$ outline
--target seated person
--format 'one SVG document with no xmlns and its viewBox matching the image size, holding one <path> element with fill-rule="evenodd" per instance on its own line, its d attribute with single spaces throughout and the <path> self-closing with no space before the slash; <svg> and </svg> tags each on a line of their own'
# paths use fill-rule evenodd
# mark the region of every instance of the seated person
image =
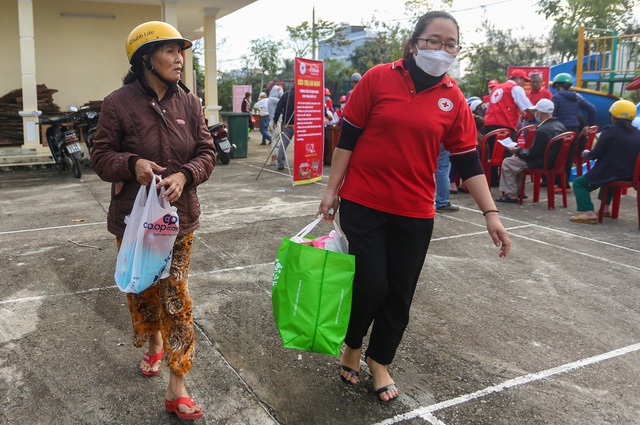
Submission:
<svg viewBox="0 0 640 425">
<path fill-rule="evenodd" d="M 538 124 L 533 143 L 528 149 L 518 148 L 507 148 L 514 156 L 505 158 L 502 163 L 499 189 L 505 194 L 495 200 L 498 202 L 511 203 L 518 203 L 518 192 L 523 171 L 527 168 L 531 168 L 538 169 L 543 167 L 545 151 L 548 143 L 552 138 L 566 131 L 565 127 L 558 119 L 553 117 L 554 103 L 550 100 L 545 98 L 540 100 L 533 108 L 535 118 L 540 120 L 540 124 Z M 554 152 L 550 152 L 551 158 L 557 157 L 559 149 Z"/>
<path fill-rule="evenodd" d="M 584 150 L 581 155 L 588 160 L 597 160 L 591 170 L 574 180 L 573 189 L 579 214 L 570 217 L 570 221 L 579 223 L 596 224 L 598 217 L 590 197 L 590 192 L 600 188 L 607 182 L 622 180 L 631 181 L 633 174 L 637 157 L 640 152 L 640 131 L 631 124 L 636 116 L 636 105 L 626 100 L 620 100 L 613 103 L 609 110 L 612 125 L 606 126 L 602 131 L 595 146 L 592 151 Z M 614 191 L 610 190 L 606 200 L 605 215 L 607 215 Z M 601 192 L 597 197 L 601 200 Z"/>
</svg>

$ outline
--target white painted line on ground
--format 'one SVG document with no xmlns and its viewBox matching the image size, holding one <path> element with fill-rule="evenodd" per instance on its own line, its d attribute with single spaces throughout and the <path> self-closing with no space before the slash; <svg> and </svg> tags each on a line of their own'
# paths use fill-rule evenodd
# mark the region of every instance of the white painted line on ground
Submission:
<svg viewBox="0 0 640 425">
<path fill-rule="evenodd" d="M 489 236 L 486 230 L 482 231 L 469 233 L 465 233 L 454 235 L 436 238 L 432 238 L 430 242 L 437 241 L 448 240 L 455 239 L 463 237 L 472 236 L 485 235 Z M 535 227 L 535 225 L 527 225 L 512 227 L 508 228 L 509 231 L 516 229 L 531 227 Z M 466 222 L 470 224 L 474 224 L 476 223 Z M 464 221 L 465 220 L 459 220 Z"/>
<path fill-rule="evenodd" d="M 0 235 L 20 234 L 21 233 L 40 231 L 45 231 L 61 229 L 66 229 L 76 227 L 90 226 L 99 225 L 105 225 L 108 223 L 106 222 L 98 222 L 75 224 L 71 225 L 57 226 L 39 228 L 16 230 L 12 231 L 0 232 Z"/>
<path fill-rule="evenodd" d="M 443 421 L 439 420 L 436 416 L 430 413 L 426 413 L 422 415 L 421 414 L 421 418 L 426 420 L 428 422 L 433 425 L 446 425 Z"/>
<path fill-rule="evenodd" d="M 66 297 L 70 296 L 86 294 L 100 291 L 113 289 L 118 287 L 115 284 L 110 286 L 95 288 L 74 292 L 69 293 L 51 294 L 30 297 L 18 298 L 4 300 L 0 300 L 0 305 L 7 304 L 26 302 L 41 301 L 49 298 L 58 297 Z"/>
<path fill-rule="evenodd" d="M 196 277 L 200 276 L 207 275 L 222 273 L 232 271 L 238 271 L 245 270 L 257 267 L 273 266 L 274 262 L 269 262 L 267 263 L 261 263 L 235 267 L 198 272 L 192 273 L 189 274 L 189 277 Z"/>
<path fill-rule="evenodd" d="M 533 223 L 531 223 L 501 215 L 501 219 L 507 220 L 522 224 L 522 227 L 535 227 L 549 231 L 585 240 L 619 249 L 626 250 L 640 254 L 640 250 L 596 239 L 583 236 L 579 234 L 552 228 Z M 482 227 L 484 227 L 484 225 L 457 218 L 449 214 L 443 214 L 443 217 Z M 460 209 L 480 213 L 478 210 L 466 207 L 460 206 Z M 510 227 L 506 230 L 516 229 L 519 227 Z"/>
<path fill-rule="evenodd" d="M 573 370 L 631 353 L 636 352 L 640 350 L 640 343 L 637 343 L 605 353 L 562 365 L 546 370 L 525 375 L 511 379 L 497 385 L 493 386 L 468 394 L 408 412 L 380 422 L 374 425 L 389 425 L 408 420 L 413 418 L 420 417 L 427 420 L 434 412 L 455 406 L 486 396 L 493 393 L 497 393 L 507 389 L 537 381 L 556 375 L 569 372 Z"/>
<path fill-rule="evenodd" d="M 58 297 L 65 297 L 86 294 L 104 290 L 117 289 L 117 284 L 103 287 L 89 289 L 80 291 L 55 294 L 50 294 L 30 297 L 16 298 L 4 300 L 0 300 L 0 305 L 24 302 L 42 301 L 49 298 Z M 245 270 L 257 267 L 272 267 L 274 263 L 272 261 L 267 263 L 253 264 L 249 265 L 206 271 L 202 272 L 190 273 L 188 277 L 194 277 L 234 271 L 238 271 Z"/>
<path fill-rule="evenodd" d="M 596 260 L 602 261 L 607 263 L 616 265 L 632 269 L 640 272 L 640 267 L 637 267 L 630 265 L 610 260 L 605 258 L 579 251 L 577 249 L 567 248 L 539 240 L 525 236 L 513 234 L 513 237 L 527 240 L 533 242 L 553 247 L 553 248 L 569 252 L 575 254 L 583 256 Z"/>
</svg>

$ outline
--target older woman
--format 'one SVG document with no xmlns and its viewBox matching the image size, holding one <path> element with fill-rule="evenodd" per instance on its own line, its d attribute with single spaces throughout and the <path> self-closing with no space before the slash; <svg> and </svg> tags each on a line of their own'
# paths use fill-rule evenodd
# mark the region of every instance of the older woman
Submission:
<svg viewBox="0 0 640 425">
<path fill-rule="evenodd" d="M 329 181 L 318 211 L 331 221 L 340 204 L 341 225 L 348 240 L 350 253 L 357 257 L 351 316 L 339 369 L 341 380 L 357 385 L 363 338 L 372 324 L 365 360 L 373 377 L 374 389 L 381 401 L 386 402 L 397 398 L 398 390 L 386 367 L 392 362 L 408 322 L 411 302 L 426 255 L 434 223 L 434 180 L 441 143 L 451 153 L 451 159 L 484 215 L 491 238 L 500 249 L 499 256 L 506 256 L 510 247 L 509 237 L 500 220 L 484 176 L 477 152 L 476 128 L 472 114 L 460 89 L 446 74 L 460 49 L 458 24 L 452 16 L 443 12 L 429 12 L 420 18 L 405 47 L 404 58 L 392 63 L 375 66 L 363 76 L 346 104 L 340 139 L 334 153 Z M 388 137 L 388 128 L 394 128 L 394 137 Z"/>
<path fill-rule="evenodd" d="M 180 229 L 174 245 L 170 276 L 138 294 L 127 294 L 134 330 L 133 344 L 141 348 L 148 340 L 148 350 L 140 364 L 141 373 L 148 377 L 160 374 L 161 361 L 166 349 L 170 373 L 169 383 L 165 396 L 165 408 L 182 419 L 196 419 L 203 416 L 202 407 L 189 397 L 184 377 L 190 369 L 194 356 L 195 342 L 191 300 L 188 289 L 188 275 L 194 231 L 199 227 L 200 208 L 195 188 L 209 178 L 215 164 L 215 149 L 203 116 L 200 101 L 193 94 L 189 94 L 180 83 L 180 75 L 183 64 L 181 51 L 191 47 L 191 42 L 183 38 L 175 28 L 163 22 L 152 21 L 140 25 L 131 32 L 125 45 L 131 69 L 124 79 L 124 85 L 104 99 L 92 155 L 93 169 L 101 179 L 112 183 L 112 195 L 108 215 L 108 230 L 114 234 L 119 248 L 125 228 L 125 218 L 131 211 L 139 187 L 156 183 L 156 175 L 162 175 L 162 181 L 154 185 L 156 189 L 166 187 L 165 198 L 178 209 Z"/>
</svg>

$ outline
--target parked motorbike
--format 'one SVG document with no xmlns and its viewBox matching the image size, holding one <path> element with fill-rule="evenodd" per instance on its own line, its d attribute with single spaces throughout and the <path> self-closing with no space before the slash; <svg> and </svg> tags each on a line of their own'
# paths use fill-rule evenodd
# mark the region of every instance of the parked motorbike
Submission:
<svg viewBox="0 0 640 425">
<path fill-rule="evenodd" d="M 230 162 L 231 156 L 236 147 L 235 145 L 230 143 L 228 139 L 228 134 L 226 125 L 223 123 L 219 123 L 208 127 L 210 133 L 213 139 L 216 150 L 217 159 L 223 164 L 227 164 Z"/>
<path fill-rule="evenodd" d="M 73 116 L 66 114 L 61 115 L 46 117 L 39 117 L 39 123 L 42 125 L 49 125 L 46 131 L 47 142 L 53 158 L 61 172 L 66 169 L 70 169 L 73 174 L 76 178 L 81 178 L 82 172 L 80 163 L 82 156 L 82 149 L 76 133 L 73 128 L 66 125 L 73 122 Z"/>
<path fill-rule="evenodd" d="M 100 111 L 90 110 L 86 106 L 81 108 L 76 114 L 74 127 L 79 134 L 81 134 L 85 142 L 89 156 L 91 155 L 93 147 L 93 141 L 99 119 Z"/>
</svg>

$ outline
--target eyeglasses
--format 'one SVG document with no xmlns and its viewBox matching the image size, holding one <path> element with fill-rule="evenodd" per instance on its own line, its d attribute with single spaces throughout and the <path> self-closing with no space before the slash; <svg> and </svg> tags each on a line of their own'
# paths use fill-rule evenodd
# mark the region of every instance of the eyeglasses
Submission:
<svg viewBox="0 0 640 425">
<path fill-rule="evenodd" d="M 418 40 L 426 41 L 425 42 L 429 50 L 440 50 L 444 46 L 446 52 L 450 54 L 455 55 L 461 51 L 462 47 L 459 45 L 451 43 L 444 43 L 436 39 L 428 39 L 417 37 L 415 38 Z"/>
</svg>

